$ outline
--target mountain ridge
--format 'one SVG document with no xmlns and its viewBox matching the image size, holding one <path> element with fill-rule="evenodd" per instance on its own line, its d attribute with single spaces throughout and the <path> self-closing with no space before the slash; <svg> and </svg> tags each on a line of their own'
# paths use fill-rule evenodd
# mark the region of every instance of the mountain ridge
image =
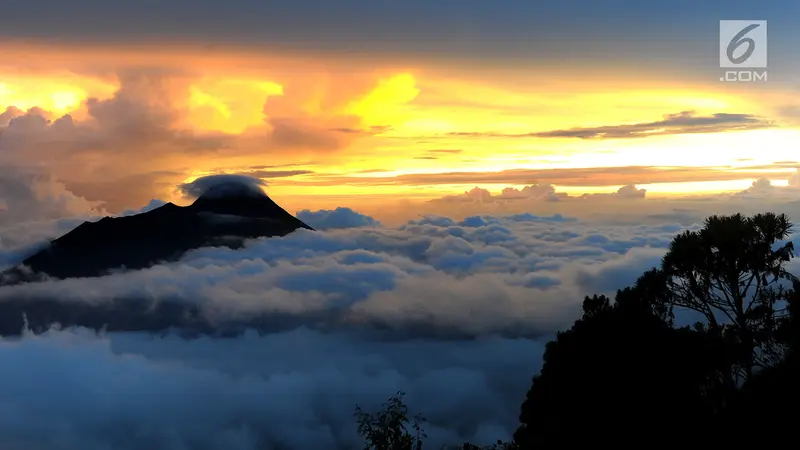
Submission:
<svg viewBox="0 0 800 450">
<path fill-rule="evenodd" d="M 178 206 L 171 202 L 146 212 L 127 216 L 115 217 L 107 216 L 95 221 L 86 221 L 60 237 L 51 241 L 49 246 L 25 259 L 18 265 L 0 274 L 0 286 L 51 278 L 98 277 L 114 271 L 143 269 L 159 263 L 175 261 L 191 250 L 210 245 L 237 248 L 247 239 L 284 236 L 298 229 L 314 229 L 283 209 L 264 193 L 256 193 L 244 186 L 239 189 L 228 186 L 223 190 L 209 190 L 187 206 Z"/>
</svg>

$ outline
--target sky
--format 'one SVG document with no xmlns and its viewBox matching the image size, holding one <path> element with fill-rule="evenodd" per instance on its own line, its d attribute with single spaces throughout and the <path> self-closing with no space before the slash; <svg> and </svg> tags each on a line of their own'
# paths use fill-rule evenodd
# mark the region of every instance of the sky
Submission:
<svg viewBox="0 0 800 450">
<path fill-rule="evenodd" d="M 325 2 L 321 1 L 269 2 L 244 1 L 102 2 L 82 0 L 18 5 L 0 19 L 0 160 L 3 170 L 49 176 L 72 193 L 115 213 L 156 198 L 180 202 L 174 186 L 214 173 L 246 173 L 266 180 L 271 195 L 293 209 L 339 206 L 343 199 L 373 209 L 402 201 L 430 200 L 480 187 L 499 194 L 504 188 L 549 183 L 570 194 L 609 192 L 633 183 L 655 197 L 742 190 L 762 176 L 781 186 L 797 168 L 799 61 L 795 43 L 800 33 L 791 21 L 800 8 L 794 1 L 744 2 L 500 1 Z M 765 82 L 720 82 L 718 24 L 719 19 L 768 19 L 769 79 Z"/>
<path fill-rule="evenodd" d="M 0 270 L 13 265 L 85 221 L 149 211 L 171 201 L 185 206 L 197 196 L 196 188 L 224 173 L 249 177 L 280 205 L 317 230 L 249 241 L 242 249 L 200 248 L 171 263 L 94 278 L 58 280 L 0 287 L 0 301 L 45 300 L 100 306 L 133 300 L 136 306 L 172 302 L 178 312 L 196 307 L 221 327 L 229 320 L 263 319 L 274 328 L 232 337 L 185 339 L 180 333 L 96 332 L 66 324 L 42 334 L 0 338 L 0 357 L 9 362 L 0 375 L 0 447 L 50 450 L 153 449 L 249 450 L 350 449 L 360 445 L 351 416 L 356 403 L 372 410 L 400 389 L 412 410 L 426 416 L 430 448 L 470 441 L 486 445 L 512 435 L 531 376 L 539 370 L 545 342 L 578 318 L 584 295 L 613 294 L 660 261 L 677 232 L 699 229 L 708 215 L 773 211 L 800 218 L 800 59 L 798 55 L 800 3 L 791 0 L 741 1 L 458 0 L 358 1 L 156 1 L 42 0 L 6 7 L 0 18 Z M 720 82 L 719 19 L 768 20 L 769 79 L 764 82 Z M 789 269 L 800 275 L 796 258 Z"/>
</svg>

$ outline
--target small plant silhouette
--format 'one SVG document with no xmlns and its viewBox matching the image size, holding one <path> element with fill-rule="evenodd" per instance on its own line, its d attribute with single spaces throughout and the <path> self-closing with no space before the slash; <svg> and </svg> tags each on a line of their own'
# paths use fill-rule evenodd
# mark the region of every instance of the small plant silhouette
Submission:
<svg viewBox="0 0 800 450">
<path fill-rule="evenodd" d="M 356 406 L 355 415 L 359 434 L 365 439 L 364 450 L 422 450 L 423 439 L 427 437 L 421 425 L 426 421 L 420 414 L 409 419 L 408 408 L 403 401 L 405 393 L 399 391 L 383 404 L 380 411 L 374 414 L 363 411 L 360 406 Z"/>
</svg>

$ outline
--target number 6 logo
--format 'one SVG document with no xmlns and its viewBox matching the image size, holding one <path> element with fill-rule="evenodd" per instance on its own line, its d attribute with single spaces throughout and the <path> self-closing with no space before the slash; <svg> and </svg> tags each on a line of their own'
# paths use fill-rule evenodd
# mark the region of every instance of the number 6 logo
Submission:
<svg viewBox="0 0 800 450">
<path fill-rule="evenodd" d="M 746 61 L 753 53 L 756 47 L 755 41 L 751 38 L 744 36 L 754 29 L 759 27 L 761 24 L 751 24 L 743 29 L 733 37 L 727 46 L 726 53 L 729 61 L 735 64 L 740 64 Z M 747 44 L 747 48 L 739 57 L 735 57 L 734 52 L 743 44 Z"/>
<path fill-rule="evenodd" d="M 720 67 L 727 68 L 767 68 L 767 22 L 762 20 L 720 20 Z"/>
</svg>

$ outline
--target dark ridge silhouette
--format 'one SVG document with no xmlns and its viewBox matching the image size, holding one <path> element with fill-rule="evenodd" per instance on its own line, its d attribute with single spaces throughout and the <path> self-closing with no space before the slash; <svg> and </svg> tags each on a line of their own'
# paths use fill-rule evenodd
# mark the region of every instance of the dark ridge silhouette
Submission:
<svg viewBox="0 0 800 450">
<path fill-rule="evenodd" d="M 247 186 L 238 186 L 234 183 L 210 188 L 191 205 L 182 207 L 169 203 L 148 212 L 125 217 L 107 217 L 95 222 L 85 222 L 60 238 L 53 240 L 50 246 L 24 260 L 20 265 L 0 274 L 0 286 L 38 280 L 46 276 L 54 278 L 93 277 L 105 275 L 114 270 L 132 270 L 145 268 L 161 262 L 175 261 L 190 250 L 205 246 L 214 245 L 238 248 L 247 239 L 265 237 L 284 236 L 300 228 L 313 229 L 280 207 L 265 194 L 255 192 Z"/>
</svg>

